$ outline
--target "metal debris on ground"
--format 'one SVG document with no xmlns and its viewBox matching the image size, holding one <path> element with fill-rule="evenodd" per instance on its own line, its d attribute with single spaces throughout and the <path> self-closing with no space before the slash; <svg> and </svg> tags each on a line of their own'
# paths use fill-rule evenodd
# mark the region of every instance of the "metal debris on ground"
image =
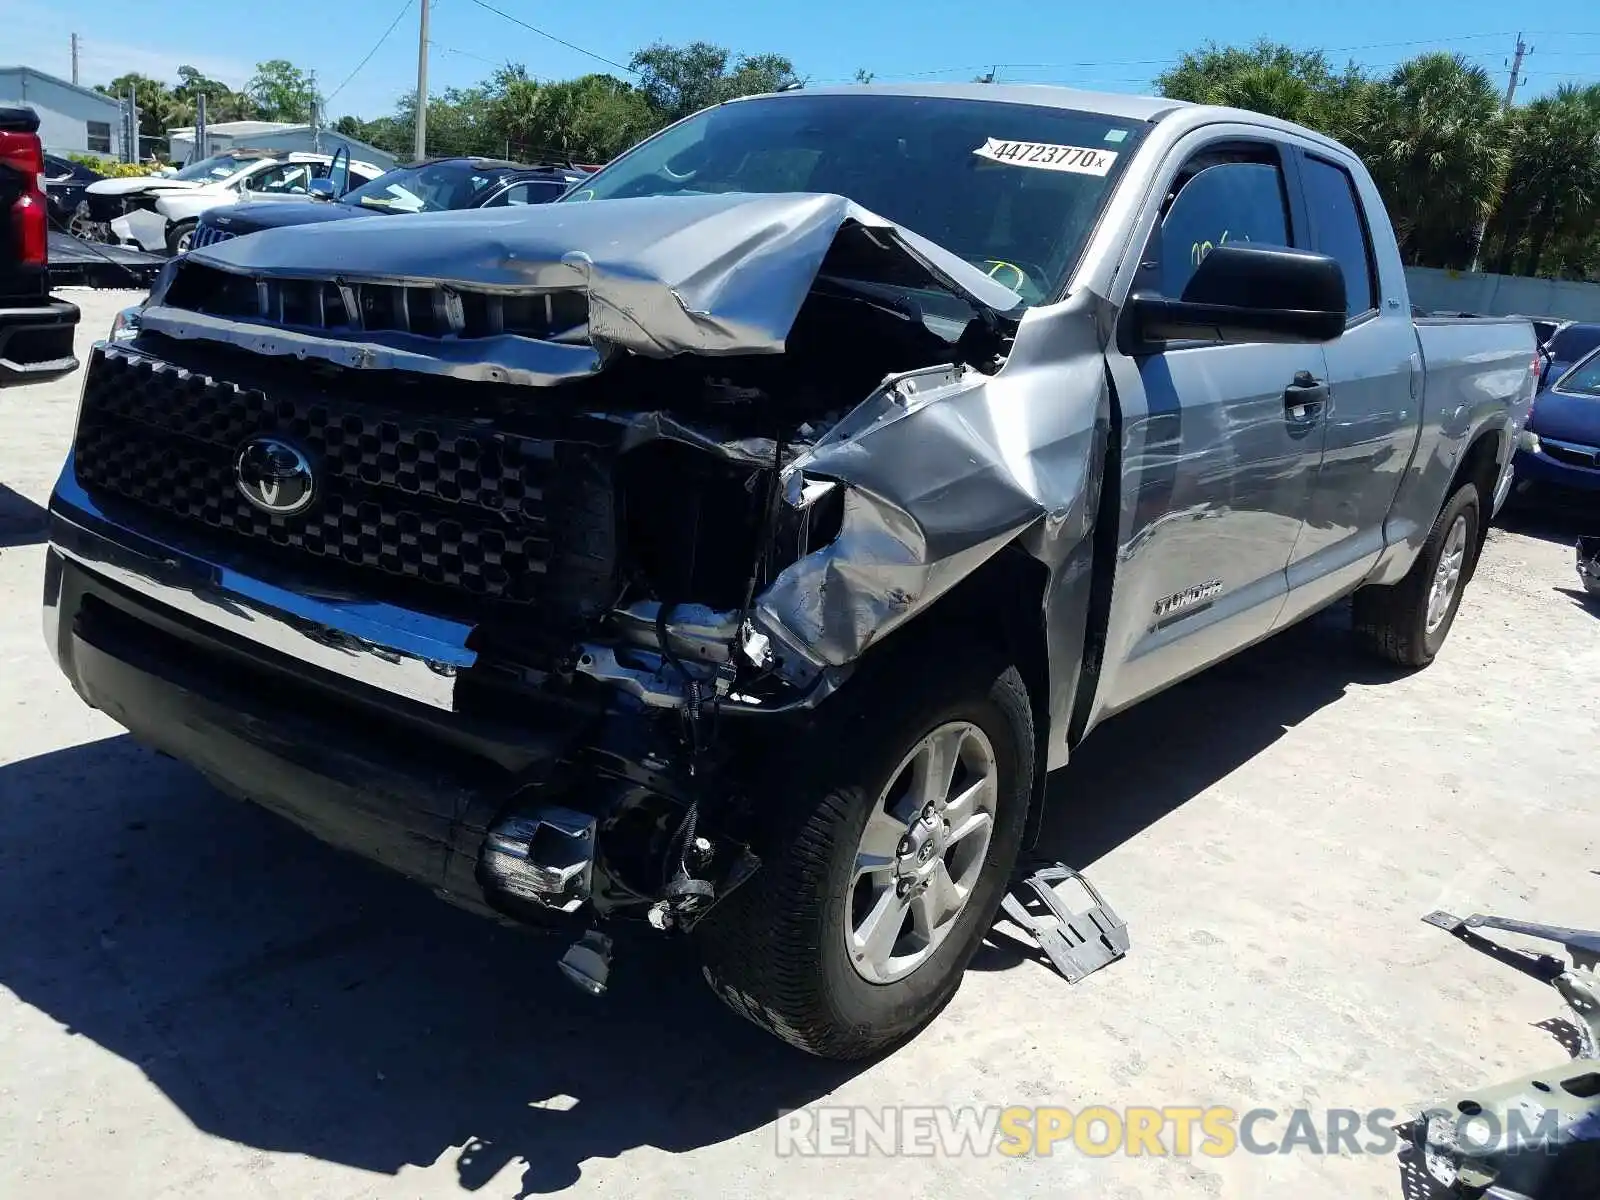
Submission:
<svg viewBox="0 0 1600 1200">
<path fill-rule="evenodd" d="M 1030 935 L 1069 983 L 1075 983 L 1126 954 L 1130 943 L 1128 928 L 1081 873 L 1060 863 L 1038 869 L 1015 883 L 1001 905 L 1005 916 Z M 1075 905 L 1059 888 L 1064 883 L 1087 899 L 1087 906 Z"/>
<path fill-rule="evenodd" d="M 1426 1105 L 1407 1129 L 1431 1177 L 1458 1195 L 1494 1197 L 1498 1200 L 1563 1200 L 1600 1196 L 1600 984 L 1594 972 L 1600 961 L 1600 932 L 1545 925 L 1482 914 L 1462 918 L 1435 911 L 1422 919 L 1556 989 L 1578 1017 L 1580 1056 L 1568 1062 L 1495 1085 L 1482 1087 Z M 1557 956 L 1512 950 L 1479 934 L 1481 929 L 1497 929 L 1560 943 L 1571 957 L 1571 963 Z"/>
</svg>

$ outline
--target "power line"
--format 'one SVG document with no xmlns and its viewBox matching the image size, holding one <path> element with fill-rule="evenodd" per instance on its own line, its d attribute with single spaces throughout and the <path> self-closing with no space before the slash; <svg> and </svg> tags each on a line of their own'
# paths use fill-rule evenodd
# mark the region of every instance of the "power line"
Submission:
<svg viewBox="0 0 1600 1200">
<path fill-rule="evenodd" d="M 443 45 L 430 39 L 430 45 L 437 51 L 469 58 L 498 68 L 505 65 L 505 60 L 492 59 L 478 54 Z"/>
<path fill-rule="evenodd" d="M 325 100 L 325 105 L 330 103 L 340 93 L 369 62 L 391 34 L 409 10 L 414 0 L 405 0 L 404 4 L 374 46 L 332 93 Z"/>
<path fill-rule="evenodd" d="M 634 75 L 641 74 L 636 69 L 584 48 L 530 24 L 482 0 L 471 0 L 474 4 L 540 36 L 593 59 Z"/>
</svg>

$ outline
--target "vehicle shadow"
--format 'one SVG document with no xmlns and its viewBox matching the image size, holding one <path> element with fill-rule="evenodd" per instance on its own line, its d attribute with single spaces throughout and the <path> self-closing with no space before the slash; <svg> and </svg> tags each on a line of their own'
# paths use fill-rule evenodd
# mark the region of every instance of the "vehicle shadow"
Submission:
<svg viewBox="0 0 1600 1200">
<path fill-rule="evenodd" d="M 264 811 L 223 798 L 187 768 L 146 751 L 124 735 L 0 765 L 0 903 L 12 923 L 0 946 L 0 987 L 141 1070 L 198 1129 L 249 1147 L 300 1154 L 390 1175 L 407 1165 L 453 1164 L 463 1189 L 478 1190 L 511 1163 L 521 1163 L 519 1197 L 552 1192 L 581 1180 L 583 1163 L 646 1145 L 677 1153 L 747 1133 L 834 1090 L 863 1067 L 811 1060 L 726 1012 L 706 990 L 682 948 L 653 937 L 619 945 L 611 992 L 597 1002 L 562 981 L 553 963 L 564 945 L 461 913 L 378 868 L 325 847 Z M 1391 677 L 1355 654 L 1338 611 L 1287 633 L 1107 724 L 1050 784 L 1056 802 L 1040 842 L 1040 853 L 1084 868 L 1239 765 L 1355 683 Z M 998 935 L 973 966 L 998 970 L 1032 954 Z"/>
<path fill-rule="evenodd" d="M 1407 673 L 1361 651 L 1351 638 L 1349 604 L 1339 604 L 1099 725 L 1076 752 L 1068 766 L 1052 774 L 1047 784 L 1046 811 L 1038 839 L 1027 861 L 1064 863 L 1093 877 L 1092 864 L 1241 766 L 1311 715 L 1340 699 L 1349 685 L 1389 682 Z M 1000 921 L 972 961 L 973 970 L 1004 970 L 1026 960 L 1050 966 L 1043 953 Z"/>
<path fill-rule="evenodd" d="M 1256 756 L 1300 722 L 1341 698 L 1349 685 L 1388 682 L 1406 673 L 1364 654 L 1351 638 L 1349 605 L 1338 605 L 1099 725 L 1074 754 L 1072 762 L 1049 779 L 1046 814 L 1036 849 L 1037 856 L 1082 870 Z"/>
<path fill-rule="evenodd" d="M 45 509 L 0 482 L 0 548 L 19 547 L 43 542 L 47 535 L 47 514 Z"/>
<path fill-rule="evenodd" d="M 1504 506 L 1493 522 L 1497 527 L 1526 536 L 1560 544 L 1570 550 L 1578 536 L 1600 534 L 1600 497 L 1594 502 L 1585 504 L 1578 501 L 1532 501 L 1513 499 Z"/>
<path fill-rule="evenodd" d="M 309 1156 L 389 1175 L 408 1165 L 453 1164 L 462 1188 L 476 1191 L 512 1162 L 521 1163 L 519 1197 L 556 1191 L 580 1181 L 583 1163 L 647 1145 L 675 1152 L 725 1141 L 825 1095 L 862 1068 L 810 1059 L 732 1015 L 707 991 L 687 957 L 660 938 L 619 946 L 611 991 L 599 1001 L 577 992 L 554 967 L 564 942 L 503 927 L 446 905 L 405 881 L 324 846 L 262 810 L 223 798 L 191 771 L 121 736 L 0 766 L 0 904 L 10 927 L 0 942 L 0 988 L 140 1069 L 197 1128 L 245 1146 Z"/>
</svg>

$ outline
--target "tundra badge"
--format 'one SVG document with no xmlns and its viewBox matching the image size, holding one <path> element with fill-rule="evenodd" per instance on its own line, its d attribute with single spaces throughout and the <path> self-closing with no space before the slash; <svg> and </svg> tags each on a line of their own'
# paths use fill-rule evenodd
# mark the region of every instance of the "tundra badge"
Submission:
<svg viewBox="0 0 1600 1200">
<path fill-rule="evenodd" d="M 1211 600 L 1220 593 L 1223 581 L 1214 579 L 1203 583 L 1197 584 L 1158 600 L 1154 607 L 1154 613 L 1157 618 L 1163 618 L 1177 612 Z"/>
</svg>

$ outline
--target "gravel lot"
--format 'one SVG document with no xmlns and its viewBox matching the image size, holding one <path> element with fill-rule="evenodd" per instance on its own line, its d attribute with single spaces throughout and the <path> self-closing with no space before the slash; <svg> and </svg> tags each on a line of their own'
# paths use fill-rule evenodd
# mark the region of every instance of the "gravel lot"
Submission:
<svg viewBox="0 0 1600 1200">
<path fill-rule="evenodd" d="M 1563 1060 L 1560 997 L 1419 921 L 1432 908 L 1493 911 L 1555 923 L 1600 925 L 1594 738 L 1600 723 L 1600 615 L 1578 592 L 1567 526 L 1495 532 L 1442 658 L 1427 672 L 1397 676 L 1354 655 L 1335 611 L 1107 724 L 1056 779 L 1044 850 L 1087 871 L 1132 928 L 1131 955 L 1075 987 L 1003 943 L 982 955 L 950 1009 L 906 1049 L 874 1065 L 845 1067 L 803 1059 L 721 1010 L 686 961 L 650 942 L 619 960 L 609 997 L 590 1001 L 558 978 L 553 944 L 496 928 L 214 792 L 188 769 L 144 751 L 76 699 L 50 662 L 39 638 L 42 509 L 71 435 L 77 380 L 0 394 L 0 912 L 0 1196 L 354 1197 L 527 1196 L 575 1188 L 645 1197 L 774 1195 L 1425 1196 L 1417 1176 L 1393 1155 L 1084 1156 L 1070 1149 L 1022 1159 L 779 1157 L 773 1120 L 803 1105 L 1226 1105 L 1236 1108 L 1395 1108 Z M 80 355 L 131 294 L 77 293 L 85 313 Z"/>
</svg>

